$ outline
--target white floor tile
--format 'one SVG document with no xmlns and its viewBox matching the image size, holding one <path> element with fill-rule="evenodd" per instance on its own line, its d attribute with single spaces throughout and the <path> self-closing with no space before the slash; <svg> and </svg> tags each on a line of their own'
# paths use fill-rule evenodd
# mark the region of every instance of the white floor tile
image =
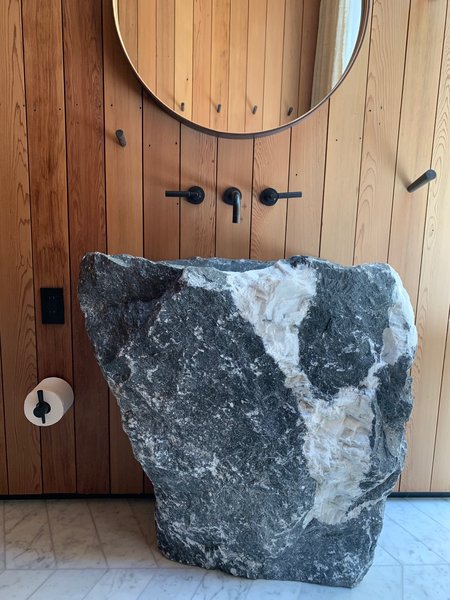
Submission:
<svg viewBox="0 0 450 600">
<path fill-rule="evenodd" d="M 5 546 L 4 525 L 4 502 L 0 500 L 0 570 L 5 569 Z"/>
<path fill-rule="evenodd" d="M 302 584 L 298 582 L 284 581 L 255 580 L 251 583 L 250 588 L 245 600 L 299 600 L 301 589 Z"/>
<path fill-rule="evenodd" d="M 30 596 L 30 600 L 83 600 L 88 592 L 89 592 L 105 573 L 105 569 L 86 569 L 82 570 L 76 569 L 60 569 L 52 572 L 49 578 Z"/>
<path fill-rule="evenodd" d="M 90 500 L 89 506 L 97 528 L 98 533 L 109 568 L 148 568 L 157 566 L 152 552 L 128 503 L 121 500 L 110 500 L 106 502 L 102 500 Z"/>
<path fill-rule="evenodd" d="M 83 500 L 54 500 L 47 503 L 50 524 L 58 568 L 106 568 L 107 565 L 87 503 Z"/>
<path fill-rule="evenodd" d="M 195 593 L 205 575 L 204 570 L 200 569 L 191 570 L 187 566 L 184 570 L 164 569 L 158 569 L 139 598 L 139 600 L 189 600 L 196 597 Z"/>
<path fill-rule="evenodd" d="M 5 552 L 7 569 L 51 569 L 56 566 L 51 537 L 49 528 L 45 501 L 37 500 L 9 500 L 5 503 Z"/>
<path fill-rule="evenodd" d="M 85 600 L 137 600 L 148 584 L 153 575 L 153 571 L 149 569 L 140 569 L 136 570 L 130 569 L 112 569 L 107 571 L 94 587 L 90 591 L 85 598 Z"/>
<path fill-rule="evenodd" d="M 158 547 L 156 536 L 156 528 L 154 514 L 154 501 L 143 501 L 139 500 L 130 500 L 129 502 L 135 516 L 139 523 L 142 533 L 149 544 L 158 567 L 172 569 L 179 569 L 186 568 L 186 565 L 183 565 L 175 561 L 170 560 L 163 556 Z"/>
<path fill-rule="evenodd" d="M 226 574 L 219 571 L 208 571 L 203 578 L 195 594 L 195 600 L 245 600 L 252 583 L 250 580 L 245 579 Z"/>
<path fill-rule="evenodd" d="M 384 524 L 379 541 L 382 547 L 392 556 L 402 564 L 414 565 L 429 564 L 442 564 L 443 559 L 432 551 L 424 544 L 411 534 L 387 516 L 385 514 Z"/>
<path fill-rule="evenodd" d="M 404 567 L 404 600 L 423 600 L 427 599 L 434 600 L 450 600 L 450 565 L 442 565 L 440 566 L 408 566 Z"/>
<path fill-rule="evenodd" d="M 415 498 L 413 499 L 408 499 L 408 503 L 412 504 L 416 508 L 423 512 L 445 527 L 450 529 L 450 498 Z"/>
<path fill-rule="evenodd" d="M 386 514 L 407 531 L 432 551 L 443 559 L 441 562 L 450 562 L 450 530 L 437 524 L 437 522 L 423 512 L 416 508 L 413 504 L 399 500 L 392 500 L 386 504 Z"/>
<path fill-rule="evenodd" d="M 378 566 L 387 566 L 391 565 L 395 566 L 401 564 L 391 555 L 379 544 L 376 547 L 373 565 Z"/>
<path fill-rule="evenodd" d="M 11 569 L 3 571 L 0 575 L 0 600 L 27 600 L 32 593 L 43 584 L 46 579 L 51 575 L 52 571 L 46 570 L 15 570 Z"/>
<path fill-rule="evenodd" d="M 369 571 L 361 583 L 354 588 L 350 589 L 346 588 L 336 588 L 307 584 L 302 584 L 299 600 L 331 599 L 334 600 L 402 600 L 402 566 L 373 566 Z"/>
</svg>

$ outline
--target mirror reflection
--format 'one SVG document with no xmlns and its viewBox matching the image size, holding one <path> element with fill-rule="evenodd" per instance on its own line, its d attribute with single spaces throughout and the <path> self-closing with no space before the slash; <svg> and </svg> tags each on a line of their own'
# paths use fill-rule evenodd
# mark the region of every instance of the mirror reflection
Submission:
<svg viewBox="0 0 450 600">
<path fill-rule="evenodd" d="M 144 84 L 166 107 L 199 126 L 226 133 L 255 133 L 274 129 L 296 120 L 322 101 L 338 83 L 350 62 L 362 34 L 365 0 L 113 0 L 116 22 L 122 42 L 131 63 Z"/>
</svg>

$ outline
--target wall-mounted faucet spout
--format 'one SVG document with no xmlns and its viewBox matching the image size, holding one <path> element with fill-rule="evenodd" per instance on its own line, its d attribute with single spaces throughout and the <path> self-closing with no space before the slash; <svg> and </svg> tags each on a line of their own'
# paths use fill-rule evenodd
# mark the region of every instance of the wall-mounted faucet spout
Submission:
<svg viewBox="0 0 450 600">
<path fill-rule="evenodd" d="M 232 205 L 233 209 L 233 213 L 232 220 L 233 223 L 240 223 L 240 212 L 242 195 L 240 189 L 233 187 L 229 187 L 224 193 L 223 199 L 226 204 Z"/>
</svg>

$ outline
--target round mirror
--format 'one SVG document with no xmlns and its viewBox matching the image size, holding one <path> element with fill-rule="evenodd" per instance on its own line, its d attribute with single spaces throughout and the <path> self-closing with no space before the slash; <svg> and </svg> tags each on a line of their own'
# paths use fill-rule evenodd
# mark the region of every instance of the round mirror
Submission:
<svg viewBox="0 0 450 600">
<path fill-rule="evenodd" d="M 250 136 L 266 134 L 287 126 L 299 120 L 325 100 L 344 78 L 359 51 L 367 24 L 370 0 L 113 0 L 114 15 L 119 37 L 129 60 L 140 80 L 162 107 L 184 122 L 211 133 L 227 136 Z"/>
</svg>

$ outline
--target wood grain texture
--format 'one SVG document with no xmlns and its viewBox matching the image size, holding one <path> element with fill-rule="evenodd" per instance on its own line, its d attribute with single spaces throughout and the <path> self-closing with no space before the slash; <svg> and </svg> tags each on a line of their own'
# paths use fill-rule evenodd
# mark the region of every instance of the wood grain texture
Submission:
<svg viewBox="0 0 450 600">
<path fill-rule="evenodd" d="M 228 109 L 228 123 L 227 130 L 237 132 L 245 130 L 246 101 L 247 59 L 249 15 L 248 10 L 248 0 L 244 1 L 240 0 L 231 0 L 230 17 L 230 51 Z"/>
<path fill-rule="evenodd" d="M 175 81 L 174 85 L 175 91 L 175 111 L 182 112 L 184 117 L 188 119 L 192 119 L 192 90 L 193 68 L 193 0 L 175 0 Z M 183 110 L 180 109 L 183 104 Z"/>
<path fill-rule="evenodd" d="M 103 5 L 105 124 L 106 194 L 107 226 L 107 249 L 110 254 L 127 253 L 142 256 L 143 250 L 142 152 L 142 90 L 127 64 L 124 56 L 115 37 L 113 18 L 110 3 L 104 0 Z M 142 493 L 142 472 L 132 453 L 130 443 L 121 426 L 121 419 L 116 400 L 110 394 L 109 412 L 111 493 Z M 117 142 L 115 135 L 116 129 L 123 129 L 127 140 L 127 147 L 121 147 Z"/>
<path fill-rule="evenodd" d="M 209 257 L 215 255 L 216 195 L 216 171 L 217 139 L 182 125 L 181 130 L 181 189 L 186 190 L 195 185 L 203 188 L 205 195 L 204 201 L 198 205 L 193 205 L 185 200 L 181 200 L 180 251 L 180 258 L 186 258 L 198 256 Z"/>
<path fill-rule="evenodd" d="M 280 113 L 279 120 L 280 124 L 287 123 L 292 119 L 292 115 L 298 115 L 299 87 L 300 81 L 302 50 L 302 36 L 303 22 L 304 0 L 286 0 L 283 49 L 282 72 Z M 292 109 L 292 114 L 290 115 L 290 109 Z"/>
<path fill-rule="evenodd" d="M 407 49 L 399 141 L 398 146 L 389 252 L 389 262 L 399 273 L 415 307 L 417 300 L 425 217 L 428 191 L 426 186 L 412 194 L 407 193 L 406 187 L 430 167 L 442 50 L 447 5 L 446 1 L 430 2 L 423 0 L 411 0 L 411 9 Z"/>
<path fill-rule="evenodd" d="M 248 58 L 247 67 L 247 83 L 246 92 L 247 98 L 245 128 L 246 132 L 253 132 L 262 130 L 263 126 L 264 79 L 263 75 L 265 66 L 266 25 L 267 11 L 267 0 L 249 0 L 249 13 L 253 17 L 249 19 L 248 38 L 248 45 L 247 54 Z M 256 111 L 253 110 L 256 105 Z"/>
<path fill-rule="evenodd" d="M 143 166 L 144 176 L 144 256 L 152 260 L 173 259 L 179 258 L 180 226 L 180 200 L 176 198 L 165 198 L 165 190 L 178 190 L 180 183 L 179 158 L 180 152 L 180 124 L 160 109 L 148 98 L 144 96 L 144 128 L 143 132 L 144 140 Z"/>
<path fill-rule="evenodd" d="M 1 351 L 1 338 L 0 341 L 0 494 L 4 495 L 8 494 L 8 484 L 7 461 L 6 450 L 5 427 L 4 411 L 3 388 L 2 358 Z"/>
<path fill-rule="evenodd" d="M 450 301 L 450 269 L 449 265 L 450 249 L 450 204 L 449 199 L 450 183 L 450 19 L 448 16 L 439 90 L 437 114 L 433 145 L 432 166 L 436 171 L 438 177 L 429 187 L 418 301 L 416 315 L 416 321 L 420 343 L 413 369 L 414 389 L 416 400 L 408 430 L 409 451 L 401 482 L 401 490 L 430 489 L 437 422 L 441 389 L 441 380 L 445 355 L 445 350 Z M 444 460 L 443 456 L 438 455 L 438 460 Z"/>
<path fill-rule="evenodd" d="M 387 0 L 378 0 L 374 5 L 370 45 L 370 55 L 367 86 L 361 170 L 354 256 L 354 264 L 369 262 L 386 262 L 388 255 L 390 224 L 394 183 L 401 100 L 409 8 L 409 2 L 391 2 Z"/>
<path fill-rule="evenodd" d="M 157 71 L 157 15 L 156 11 L 157 5 L 157 0 L 138 0 L 138 53 L 137 64 L 138 70 L 142 78 L 148 85 L 151 90 L 156 91 Z"/>
<path fill-rule="evenodd" d="M 216 247 L 216 255 L 220 257 L 237 258 L 249 257 L 252 195 L 252 186 L 253 140 L 218 139 L 217 204 Z M 232 222 L 233 207 L 223 201 L 224 191 L 230 187 L 237 187 L 242 193 L 240 223 L 236 224 Z"/>
<path fill-rule="evenodd" d="M 299 114 L 303 114 L 311 108 L 311 104 L 314 70 L 319 20 L 320 2 L 312 2 L 309 0 L 304 0 L 303 5 L 302 38 L 302 54 L 298 104 Z"/>
<path fill-rule="evenodd" d="M 60 0 L 29 0 L 23 4 L 24 52 L 27 82 L 29 169 L 31 202 L 35 301 L 38 316 L 36 323 L 39 380 L 51 376 L 58 376 L 73 384 L 72 353 L 71 309 L 66 168 L 65 109 L 63 69 L 62 16 Z M 43 491 L 50 494 L 59 491 L 66 493 L 76 492 L 74 413 L 70 410 L 60 421 L 50 428 L 41 428 Z M 41 287 L 59 287 L 64 289 L 65 325 L 42 325 L 41 320 L 40 291 Z"/>
<path fill-rule="evenodd" d="M 106 251 L 104 128 L 102 33 L 102 0 L 78 0 L 63 2 L 64 66 L 65 78 L 67 150 L 70 159 L 67 164 L 69 215 L 70 255 L 72 298 L 73 377 L 75 400 L 74 406 L 75 418 L 77 488 L 78 493 L 108 493 L 110 489 L 109 478 L 109 406 L 107 386 L 98 366 L 85 330 L 84 318 L 79 307 L 77 292 L 79 265 L 84 254 L 90 251 Z"/>
<path fill-rule="evenodd" d="M 289 257 L 298 254 L 319 256 L 325 171 L 325 161 L 327 141 L 328 115 L 329 107 L 328 102 L 292 130 L 289 179 L 289 191 L 301 191 L 303 195 L 300 199 L 288 199 L 288 210 L 286 226 L 286 245 L 285 256 Z"/>
<path fill-rule="evenodd" d="M 212 0 L 212 39 L 214 43 L 211 44 L 211 77 L 210 110 L 209 120 L 211 128 L 223 131 L 227 131 L 228 121 L 229 72 L 230 70 L 230 26 L 231 0 Z M 219 111 L 219 104 L 221 108 Z"/>
<path fill-rule="evenodd" d="M 320 253 L 321 257 L 347 265 L 352 264 L 353 260 L 356 217 L 359 188 L 359 172 L 361 160 L 361 151 L 365 102 L 369 44 L 370 38 L 366 36 L 358 56 L 343 86 L 337 89 L 330 99 L 327 152 L 322 231 Z"/>
<path fill-rule="evenodd" d="M 281 96 L 282 88 L 283 62 L 284 32 L 285 0 L 267 0 L 266 34 L 265 55 L 263 108 L 263 129 L 270 129 L 276 127 L 280 124 Z"/>
<path fill-rule="evenodd" d="M 157 36 L 157 73 L 156 88 L 157 96 L 169 107 L 175 109 L 175 100 L 174 96 L 175 92 L 175 41 L 174 37 L 175 33 L 175 0 L 157 0 L 157 31 L 165 30 L 165 36 Z"/>
<path fill-rule="evenodd" d="M 448 462 L 448 458 L 450 455 L 450 437 L 448 432 L 448 428 L 450 421 L 450 312 L 447 328 L 445 357 L 442 378 L 439 409 L 437 427 L 431 485 L 431 491 L 436 492 L 450 492 L 450 472 Z"/>
<path fill-rule="evenodd" d="M 289 179 L 289 160 L 291 131 L 287 130 L 276 135 L 255 139 L 253 178 L 253 190 L 251 236 L 251 259 L 270 260 L 284 257 L 285 249 L 285 239 L 287 204 L 286 199 L 281 199 L 272 207 L 265 206 L 260 201 L 260 193 L 266 188 L 271 187 L 280 192 L 287 192 Z"/>
<path fill-rule="evenodd" d="M 194 0 L 194 30 L 195 32 L 193 44 L 193 79 L 192 116 L 193 120 L 198 122 L 202 119 L 202 115 L 210 115 L 211 60 L 210 52 L 205 51 L 201 53 L 200 48 L 211 48 L 212 24 L 212 0 Z M 209 126 L 209 117 L 205 122 L 205 126 Z"/>
<path fill-rule="evenodd" d="M 33 494 L 42 492 L 40 444 L 40 431 L 24 418 L 23 403 L 26 396 L 37 383 L 37 367 L 33 283 L 27 136 L 25 102 L 21 9 L 20 0 L 12 0 L 0 4 L 0 46 L 1 50 L 0 81 L 1 106 L 0 119 L 5 145 L 0 155 L 0 188 L 2 192 L 2 216 L 0 223 L 0 322 L 3 382 L 3 396 L 5 417 L 9 494 Z"/>
</svg>

